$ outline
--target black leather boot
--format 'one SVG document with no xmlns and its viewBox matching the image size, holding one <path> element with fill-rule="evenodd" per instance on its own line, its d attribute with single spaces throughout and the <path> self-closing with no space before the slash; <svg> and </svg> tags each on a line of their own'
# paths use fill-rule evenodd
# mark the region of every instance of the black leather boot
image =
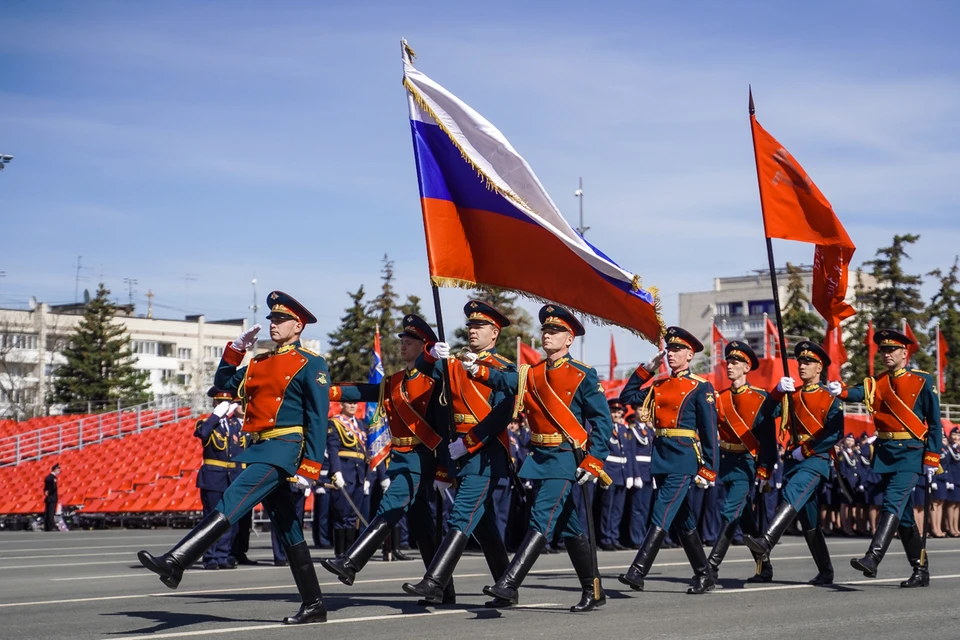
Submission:
<svg viewBox="0 0 960 640">
<path fill-rule="evenodd" d="M 908 559 L 913 569 L 912 574 L 907 580 L 900 583 L 900 588 L 907 588 L 928 587 L 930 582 L 929 569 L 923 550 L 922 538 L 918 526 L 915 524 L 910 527 L 899 527 L 898 531 Z"/>
<path fill-rule="evenodd" d="M 625 574 L 621 574 L 618 578 L 621 583 L 628 585 L 635 591 L 643 591 L 644 579 L 648 573 L 666 536 L 666 530 L 659 527 L 651 526 L 648 530 L 640 549 L 632 563 Z"/>
<path fill-rule="evenodd" d="M 805 531 L 804 535 L 809 549 L 818 569 L 818 573 L 808 584 L 819 586 L 825 586 L 833 584 L 834 578 L 834 571 L 827 546 L 824 534 L 820 527 L 816 527 L 809 531 Z"/>
<path fill-rule="evenodd" d="M 878 567 L 884 556 L 896 532 L 900 520 L 893 513 L 883 512 L 878 519 L 875 532 L 869 548 L 865 556 L 858 559 L 851 559 L 851 567 L 863 572 L 864 577 L 877 578 Z"/>
<path fill-rule="evenodd" d="M 777 511 L 766 532 L 758 537 L 744 535 L 743 539 L 746 546 L 762 560 L 768 560 L 770 552 L 796 517 L 797 512 L 790 503 L 784 502 L 778 507 Z"/>
<path fill-rule="evenodd" d="M 445 602 L 444 592 L 445 588 L 450 582 L 457 563 L 462 555 L 468 541 L 468 537 L 458 530 L 452 528 L 447 534 L 429 566 L 423 579 L 416 584 L 406 583 L 402 585 L 403 590 L 409 594 L 419 596 L 423 605 L 438 604 L 455 604 L 455 593 L 453 603 Z"/>
<path fill-rule="evenodd" d="M 767 583 L 772 582 L 773 574 L 772 562 L 768 559 L 762 561 L 757 554 L 753 553 L 756 564 L 756 573 L 745 581 L 748 583 Z"/>
<path fill-rule="evenodd" d="M 141 564 L 160 576 L 161 581 L 169 588 L 176 589 L 182 579 L 183 571 L 191 566 L 201 557 L 204 552 L 230 529 L 231 524 L 225 515 L 218 511 L 214 510 L 199 523 L 171 550 L 159 557 L 154 556 L 144 550 L 138 551 L 138 558 Z"/>
<path fill-rule="evenodd" d="M 327 611 L 324 604 L 321 590 L 307 543 L 303 541 L 286 549 L 289 565 L 303 604 L 295 615 L 284 618 L 282 622 L 287 625 L 298 624 L 304 624 L 327 621 Z"/>
<path fill-rule="evenodd" d="M 696 529 L 678 532 L 681 544 L 694 572 L 694 584 L 688 589 L 687 593 L 693 595 L 700 595 L 713 589 L 716 585 L 714 574 L 708 563 L 701 539 Z"/>
<path fill-rule="evenodd" d="M 333 528 L 333 548 L 335 557 L 341 556 L 346 550 L 348 548 L 345 543 L 345 538 L 346 530 L 341 528 Z"/>
<path fill-rule="evenodd" d="M 579 602 L 570 608 L 570 612 L 587 612 L 606 603 L 605 595 L 601 585 L 599 576 L 594 574 L 593 566 L 594 562 L 594 552 L 586 535 L 582 533 L 579 537 L 566 539 L 566 549 L 581 585 L 581 597 Z"/>
<path fill-rule="evenodd" d="M 739 523 L 735 520 L 729 522 L 725 522 L 722 528 L 719 536 L 708 558 L 708 563 L 716 578 L 718 574 L 719 567 L 728 551 Z"/>
<path fill-rule="evenodd" d="M 336 575 L 341 582 L 348 586 L 352 586 L 357 573 L 363 568 L 380 546 L 390 531 L 390 525 L 381 517 L 376 517 L 350 548 L 342 555 L 332 559 L 320 559 L 321 565 L 330 572 Z"/>
<path fill-rule="evenodd" d="M 483 593 L 495 599 L 484 604 L 487 608 L 495 608 L 518 604 L 518 589 L 546 545 L 547 539 L 540 533 L 534 530 L 529 530 L 514 557 L 501 578 L 492 586 L 483 588 Z"/>
</svg>

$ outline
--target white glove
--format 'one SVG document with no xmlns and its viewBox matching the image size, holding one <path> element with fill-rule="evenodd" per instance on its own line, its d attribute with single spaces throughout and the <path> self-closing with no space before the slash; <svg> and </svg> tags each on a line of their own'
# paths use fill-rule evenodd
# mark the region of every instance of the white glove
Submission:
<svg viewBox="0 0 960 640">
<path fill-rule="evenodd" d="M 325 495 L 326 493 L 326 489 L 322 485 L 318 485 L 315 491 L 316 495 Z"/>
<path fill-rule="evenodd" d="M 523 483 L 523 487 L 529 490 L 533 488 L 533 485 L 531 481 L 524 481 Z"/>
<path fill-rule="evenodd" d="M 467 448 L 462 439 L 458 438 L 458 439 L 450 443 L 448 447 L 449 454 L 452 460 L 456 460 L 468 454 Z"/>
<path fill-rule="evenodd" d="M 643 365 L 644 369 L 651 373 L 655 371 L 660 365 L 666 353 L 666 350 L 661 350 L 653 358 Z"/>
<path fill-rule="evenodd" d="M 626 477 L 626 489 L 629 490 L 633 488 L 634 484 L 634 480 L 632 477 L 628 477 L 627 479 Z"/>
<path fill-rule="evenodd" d="M 865 493 L 865 488 L 863 484 L 859 485 L 858 484 L 857 491 L 861 493 Z"/>
<path fill-rule="evenodd" d="M 767 493 L 771 485 L 769 479 L 759 478 L 758 477 L 756 485 L 758 493 Z"/>
<path fill-rule="evenodd" d="M 227 415 L 228 417 L 233 415 L 236 410 L 239 406 L 239 403 L 231 403 L 230 404 L 227 411 Z"/>
<path fill-rule="evenodd" d="M 801 461 L 805 459 L 805 457 L 801 447 L 797 447 L 792 451 L 791 456 L 794 460 Z"/>
<path fill-rule="evenodd" d="M 333 474 L 332 479 L 332 483 L 337 490 L 342 489 L 346 483 L 343 477 L 342 472 L 338 471 Z"/>
<path fill-rule="evenodd" d="M 380 483 L 381 488 L 385 493 L 389 487 L 391 483 L 390 479 L 388 478 L 384 478 Z"/>
<path fill-rule="evenodd" d="M 428 351 L 429 355 L 436 360 L 442 360 L 447 359 L 450 355 L 450 347 L 448 343 L 444 342 L 437 342 Z"/>
<path fill-rule="evenodd" d="M 579 486 L 580 485 L 584 485 L 588 482 L 592 482 L 597 483 L 598 477 L 585 469 L 578 467 L 575 473 L 575 478 Z"/>
<path fill-rule="evenodd" d="M 657 486 L 657 482 L 655 478 L 653 478 L 652 481 L 652 487 L 655 491 L 658 487 Z"/>
<path fill-rule="evenodd" d="M 479 366 L 477 363 L 477 354 L 471 352 L 467 352 L 460 357 L 463 366 L 469 375 L 473 376 L 478 372 Z"/>
<path fill-rule="evenodd" d="M 832 381 L 827 383 L 826 388 L 832 397 L 836 397 L 840 395 L 842 391 L 842 384 L 838 381 Z"/>
<path fill-rule="evenodd" d="M 947 482 L 946 484 L 946 488 L 948 491 L 952 491 L 956 488 L 955 487 L 954 483 L 951 482 Z"/>
<path fill-rule="evenodd" d="M 634 480 L 634 487 L 637 489 L 643 489 L 644 485 L 644 480 L 640 477 L 636 477 Z"/>
<path fill-rule="evenodd" d="M 370 482 L 369 480 L 365 480 L 363 486 L 363 494 L 365 495 L 369 495 L 370 493 Z"/>
<path fill-rule="evenodd" d="M 222 418 L 228 411 L 230 403 L 226 401 L 221 401 L 215 408 L 213 412 L 218 418 Z"/>
<path fill-rule="evenodd" d="M 232 344 L 233 348 L 239 351 L 245 351 L 256 344 L 257 340 L 256 337 L 261 328 L 262 328 L 260 324 L 255 324 L 255 325 L 240 335 Z"/>
<path fill-rule="evenodd" d="M 780 393 L 791 393 L 795 391 L 795 388 L 793 379 L 789 377 L 782 377 L 776 388 Z"/>
<path fill-rule="evenodd" d="M 438 479 L 434 479 L 434 488 L 442 494 L 446 493 L 446 490 L 452 487 L 452 483 L 444 481 Z"/>
<path fill-rule="evenodd" d="M 934 483 L 933 489 L 937 489 L 936 485 L 934 482 L 934 477 L 936 474 L 936 468 L 925 466 L 924 469 L 925 469 L 924 473 L 925 473 L 927 483 Z"/>
<path fill-rule="evenodd" d="M 715 484 L 698 475 L 694 479 L 694 484 L 698 487 L 702 489 L 707 489 Z"/>
<path fill-rule="evenodd" d="M 313 481 L 298 474 L 293 477 L 293 481 L 291 483 L 291 489 L 302 492 L 307 490 L 313 485 Z"/>
</svg>

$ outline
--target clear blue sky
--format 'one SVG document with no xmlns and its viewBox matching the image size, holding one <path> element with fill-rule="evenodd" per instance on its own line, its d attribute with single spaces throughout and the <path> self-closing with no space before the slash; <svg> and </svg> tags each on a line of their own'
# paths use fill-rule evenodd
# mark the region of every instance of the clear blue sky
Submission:
<svg viewBox="0 0 960 640">
<path fill-rule="evenodd" d="M 896 233 L 920 233 L 909 268 L 919 273 L 951 264 L 960 244 L 960 150 L 960 5 L 953 2 L 755 2 L 617 3 L 549 2 L 428 3 L 226 2 L 13 2 L 0 7 L 0 151 L 17 157 L 0 176 L 0 305 L 23 306 L 31 295 L 48 302 L 73 301 L 77 256 L 83 255 L 81 291 L 103 278 L 119 301 L 127 301 L 125 278 L 136 278 L 134 300 L 143 312 L 147 290 L 153 290 L 157 315 L 175 317 L 202 311 L 212 318 L 248 316 L 254 273 L 260 295 L 279 287 L 300 298 L 321 320 L 309 337 L 325 337 L 347 304 L 346 290 L 378 286 L 379 259 L 386 251 L 396 262 L 398 291 L 430 299 L 418 199 L 397 42 L 406 36 L 419 55 L 417 66 L 494 122 L 528 160 L 569 220 L 575 221 L 577 177 L 584 176 L 589 240 L 663 293 L 667 323 L 677 320 L 677 292 L 709 289 L 715 276 L 740 274 L 766 266 L 745 99 L 752 82 L 760 122 L 792 152 L 831 201 L 858 247 L 855 263 L 868 259 Z M 620 362 L 647 358 L 653 348 L 617 330 Z M 588 328 L 587 360 L 607 362 L 608 329 Z M 777 242 L 778 260 L 810 263 L 813 247 Z M 457 322 L 465 293 L 443 292 L 447 323 Z"/>
</svg>

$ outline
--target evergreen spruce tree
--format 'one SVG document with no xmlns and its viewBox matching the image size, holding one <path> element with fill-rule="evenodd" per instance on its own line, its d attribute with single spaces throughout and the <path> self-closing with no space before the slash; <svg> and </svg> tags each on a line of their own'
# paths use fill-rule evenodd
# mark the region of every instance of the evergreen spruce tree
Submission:
<svg viewBox="0 0 960 640">
<path fill-rule="evenodd" d="M 532 318 L 528 312 L 518 305 L 518 294 L 507 291 L 482 290 L 474 290 L 470 298 L 489 304 L 511 321 L 511 325 L 501 331 L 497 344 L 497 352 L 515 363 L 517 356 L 516 340 L 518 336 L 527 344 L 531 344 L 531 339 L 534 335 Z M 461 321 L 454 333 L 452 347 L 454 351 L 467 344 L 467 330 L 462 321 L 462 316 Z"/>
<path fill-rule="evenodd" d="M 57 370 L 53 395 L 54 402 L 63 404 L 67 413 L 86 412 L 89 406 L 98 411 L 115 409 L 118 401 L 125 406 L 142 403 L 150 400 L 148 372 L 133 368 L 135 360 L 130 349 L 130 337 L 122 326 L 114 322 L 116 307 L 108 299 L 109 291 L 101 282 L 95 297 L 86 305 L 83 316 L 63 353 L 67 362 Z"/>
<path fill-rule="evenodd" d="M 415 295 L 408 295 L 405 303 L 400 305 L 397 309 L 398 313 L 401 318 L 409 314 L 415 314 L 424 317 L 423 311 L 421 305 L 421 299 Z"/>
<path fill-rule="evenodd" d="M 398 296 L 393 286 L 394 280 L 394 264 L 385 253 L 382 261 L 383 265 L 381 272 L 381 290 L 378 296 L 373 299 L 368 306 L 367 313 L 379 327 L 381 338 L 381 353 L 385 374 L 389 375 L 403 367 L 399 359 L 399 340 L 396 336 L 399 332 L 399 325 L 398 321 L 403 319 L 396 316 Z"/>
<path fill-rule="evenodd" d="M 904 319 L 909 324 L 920 344 L 920 350 L 914 357 L 917 366 L 928 371 L 934 363 L 925 350 L 929 340 L 925 332 L 926 320 L 926 308 L 920 292 L 922 276 L 904 273 L 903 260 L 911 258 L 906 252 L 907 246 L 915 243 L 921 236 L 914 234 L 894 235 L 892 245 L 877 250 L 876 259 L 863 263 L 871 268 L 872 274 L 877 282 L 877 287 L 866 295 L 874 312 L 873 318 L 875 331 L 886 328 L 901 330 Z"/>
<path fill-rule="evenodd" d="M 939 289 L 932 299 L 928 311 L 931 321 L 936 320 L 950 352 L 946 355 L 947 360 L 953 359 L 960 367 L 960 281 L 958 281 L 958 258 L 955 258 L 954 264 L 946 275 L 939 269 L 932 270 L 928 275 L 938 279 L 940 283 Z M 945 389 L 940 402 L 952 404 L 960 403 L 960 377 L 952 374 L 953 367 L 947 367 L 945 377 Z M 930 341 L 936 340 L 936 326 L 930 328 Z M 935 358 L 937 343 L 932 342 L 931 353 Z M 936 375 L 935 366 L 929 370 Z"/>
<path fill-rule="evenodd" d="M 373 361 L 372 350 L 375 332 L 375 320 L 366 313 L 363 299 L 365 295 L 363 285 L 355 292 L 349 294 L 352 304 L 346 308 L 337 329 L 328 334 L 330 352 L 327 361 L 332 379 L 336 381 L 366 382 Z"/>
<path fill-rule="evenodd" d="M 802 336 L 818 344 L 822 344 L 823 336 L 824 322 L 817 313 L 810 311 L 810 300 L 805 291 L 806 286 L 800 268 L 788 262 L 786 266 L 788 279 L 785 304 L 782 315 L 785 335 L 790 336 Z"/>
<path fill-rule="evenodd" d="M 870 296 L 865 287 L 863 280 L 863 272 L 862 267 L 857 269 L 855 276 L 854 295 L 854 304 L 857 314 L 843 325 L 843 331 L 847 336 L 845 342 L 845 347 L 848 357 L 847 365 L 844 369 L 844 381 L 850 384 L 859 384 L 869 374 L 868 359 L 869 353 L 866 341 L 870 322 L 873 317 L 873 309 Z M 884 369 L 878 354 L 875 359 L 874 369 L 876 375 Z"/>
</svg>

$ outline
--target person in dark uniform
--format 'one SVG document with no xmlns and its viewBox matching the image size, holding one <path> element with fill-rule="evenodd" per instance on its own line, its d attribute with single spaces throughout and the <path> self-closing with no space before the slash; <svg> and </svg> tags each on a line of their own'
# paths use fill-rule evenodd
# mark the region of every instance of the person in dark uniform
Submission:
<svg viewBox="0 0 960 640">
<path fill-rule="evenodd" d="M 707 380 L 691 373 L 689 367 L 694 354 L 703 350 L 703 345 L 689 332 L 679 327 L 668 327 L 665 349 L 646 364 L 638 368 L 627 382 L 620 399 L 627 404 L 642 403 L 639 420 L 653 420 L 656 437 L 652 462 L 652 471 L 658 487 L 650 525 L 641 548 L 626 573 L 619 576 L 620 581 L 638 591 L 643 591 L 644 581 L 671 525 L 676 534 L 694 571 L 694 582 L 687 594 L 702 594 L 714 588 L 715 578 L 707 560 L 695 520 L 686 497 L 692 485 L 705 488 L 715 483 L 717 476 L 717 416 L 713 386 Z M 670 377 L 644 387 L 657 370 L 665 354 L 672 373 Z"/>
<path fill-rule="evenodd" d="M 450 486 L 447 445 L 445 439 L 448 430 L 446 409 L 440 406 L 434 379 L 415 368 L 426 343 L 437 343 L 437 336 L 425 320 L 412 313 L 403 318 L 400 339 L 400 359 L 405 365 L 404 369 L 384 378 L 379 384 L 362 383 L 358 384 L 339 383 L 332 387 L 330 399 L 336 401 L 377 402 L 390 427 L 392 443 L 387 472 L 390 483 L 381 500 L 376 515 L 345 553 L 330 559 L 320 559 L 322 566 L 337 577 L 344 585 L 352 586 L 356 576 L 403 518 L 409 513 L 410 535 L 415 541 L 427 567 L 438 549 L 430 503 L 434 490 L 442 492 Z M 453 580 L 448 583 L 449 591 L 445 599 L 453 595 Z"/>
<path fill-rule="evenodd" d="M 202 463 L 197 476 L 196 485 L 200 492 L 204 518 L 213 512 L 231 483 L 231 473 L 243 468 L 243 464 L 233 460 L 245 450 L 246 435 L 242 433 L 242 422 L 233 415 L 238 406 L 233 395 L 229 392 L 212 387 L 207 392 L 214 405 L 213 413 L 197 421 L 194 434 L 202 443 Z M 203 553 L 203 568 L 210 570 L 236 568 L 236 559 L 231 556 L 232 546 L 239 524 L 236 523 Z"/>
<path fill-rule="evenodd" d="M 808 341 L 801 341 L 796 345 L 795 350 L 802 387 L 796 390 L 793 378 L 783 377 L 768 397 L 768 407 L 778 406 L 786 394 L 790 394 L 791 414 L 786 418 L 795 422 L 800 442 L 785 458 L 783 500 L 765 532 L 759 536 L 744 535 L 745 546 L 762 559 L 768 559 L 771 551 L 794 520 L 798 518 L 809 549 L 819 572 L 809 583 L 818 586 L 833 584 L 834 571 L 822 528 L 818 523 L 818 501 L 820 487 L 829 480 L 832 467 L 831 452 L 843 432 L 843 413 L 841 405 L 820 382 L 821 371 L 830 364 L 830 359 L 821 346 Z"/>
<path fill-rule="evenodd" d="M 768 486 L 772 468 L 776 460 L 775 426 L 770 422 L 776 417 L 763 409 L 768 393 L 747 383 L 747 373 L 759 368 L 759 360 L 749 345 L 741 341 L 732 341 L 725 347 L 726 371 L 731 387 L 717 395 L 720 466 L 719 482 L 724 491 L 721 515 L 723 524 L 721 532 L 708 559 L 713 571 L 717 574 L 739 525 L 747 534 L 760 535 L 756 523 L 752 493 L 756 481 Z M 756 574 L 747 582 L 771 582 L 773 573 L 769 560 L 754 559 L 758 562 Z"/>
<path fill-rule="evenodd" d="M 341 403 L 341 413 L 330 418 L 328 428 L 327 449 L 330 460 L 330 481 L 334 488 L 331 499 L 335 556 L 344 553 L 355 540 L 358 527 L 358 517 L 345 496 L 346 494 L 358 509 L 362 505 L 364 493 L 369 493 L 369 484 L 367 465 L 366 426 L 356 417 L 357 403 L 345 401 Z"/>
<path fill-rule="evenodd" d="M 634 442 L 635 477 L 632 491 L 629 496 L 630 503 L 629 518 L 629 539 L 634 549 L 640 548 L 647 530 L 654 487 L 650 469 L 651 465 L 654 442 L 653 429 L 645 422 L 639 420 L 639 413 L 642 403 L 637 403 L 634 407 L 633 418 L 629 424 Z"/>
<path fill-rule="evenodd" d="M 444 591 L 471 535 L 475 537 L 482 550 L 494 580 L 499 580 L 506 570 L 509 559 L 497 526 L 493 500 L 499 481 L 508 478 L 512 463 L 508 430 L 510 416 L 504 415 L 500 421 L 485 420 L 495 405 L 514 396 L 511 390 L 496 390 L 470 376 L 482 365 L 496 370 L 516 383 L 516 365 L 496 352 L 496 344 L 502 329 L 510 325 L 509 320 L 493 307 L 483 302 L 471 300 L 464 307 L 469 348 L 457 358 L 450 358 L 450 346 L 440 341 L 429 348 L 417 361 L 417 368 L 438 381 L 442 379 L 441 359 L 446 359 L 456 434 L 448 448 L 450 459 L 456 461 L 455 474 L 459 486 L 446 524 L 449 528 L 422 580 L 417 583 L 405 583 L 402 588 L 408 593 L 419 596 L 427 604 L 447 604 Z"/>
<path fill-rule="evenodd" d="M 861 484 L 858 471 L 858 457 L 855 447 L 856 440 L 852 433 L 847 433 L 841 441 L 837 455 L 837 463 L 835 470 L 839 469 L 839 474 L 843 477 L 837 480 L 845 482 L 846 486 L 856 490 Z M 849 537 L 856 535 L 853 529 L 854 518 L 853 516 L 856 503 L 856 493 L 848 498 L 840 491 L 838 484 L 839 502 L 839 517 L 843 534 Z"/>
<path fill-rule="evenodd" d="M 329 515 L 330 509 L 330 492 L 323 486 L 329 483 L 329 456 L 324 461 L 320 476 L 314 490 L 314 497 L 312 519 L 312 538 L 315 547 L 319 549 L 328 549 L 332 546 Z"/>
<path fill-rule="evenodd" d="M 55 518 L 58 502 L 58 477 L 60 473 L 60 465 L 58 463 L 53 465 L 50 472 L 46 477 L 44 481 L 44 531 L 57 531 L 58 529 Z"/>
<path fill-rule="evenodd" d="M 234 525 L 235 531 L 231 547 L 230 556 L 238 565 L 258 565 L 257 561 L 252 560 L 246 555 L 249 550 L 249 540 L 253 525 L 253 515 L 252 510 L 238 520 Z M 235 407 L 232 413 L 228 410 L 228 417 L 235 417 L 241 430 L 240 444 L 244 451 L 251 442 L 250 435 L 242 431 L 244 414 L 243 404 L 232 403 L 230 407 Z M 234 483 L 245 468 L 245 464 L 240 463 L 228 470 L 229 482 Z"/>
<path fill-rule="evenodd" d="M 960 488 L 956 485 L 960 484 L 960 428 L 955 427 L 950 431 L 949 443 L 945 449 L 946 455 L 946 466 L 949 477 L 947 485 L 948 494 L 944 521 L 947 534 L 951 537 L 960 537 Z"/>
<path fill-rule="evenodd" d="M 286 551 L 283 532 L 280 528 L 271 525 L 271 544 L 273 555 L 273 560 L 274 566 L 289 566 L 289 561 Z M 304 525 L 306 499 L 313 490 L 309 487 L 304 487 L 291 483 L 289 489 L 295 493 L 292 498 L 295 513 L 302 530 Z"/>
<path fill-rule="evenodd" d="M 871 532 L 875 532 L 881 507 L 883 502 L 883 492 L 879 485 L 880 477 L 873 469 L 872 462 L 874 455 L 874 444 L 876 436 L 871 437 L 865 432 L 861 435 L 858 455 L 859 459 L 859 475 L 864 498 L 867 523 Z"/>
<path fill-rule="evenodd" d="M 585 335 L 584 328 L 570 312 L 556 305 L 545 305 L 539 312 L 543 349 L 548 357 L 535 366 L 520 366 L 519 377 L 482 364 L 470 375 L 496 390 L 511 393 L 516 389 L 516 402 L 501 402 L 477 428 L 481 433 L 487 421 L 503 419 L 499 414 L 515 416 L 524 409 L 531 429 L 531 451 L 518 474 L 520 478 L 532 481 L 536 495 L 526 536 L 502 577 L 494 585 L 482 589 L 492 599 L 485 605 L 493 608 L 518 604 L 518 589 L 555 531 L 561 530 L 567 552 L 580 582 L 581 598 L 570 610 L 576 612 L 590 611 L 606 602 L 599 576 L 594 575 L 595 549 L 583 530 L 570 493 L 602 477 L 609 482 L 603 469 L 613 426 L 608 405 L 596 370 L 569 357 L 569 349 L 576 337 Z M 592 427 L 588 435 L 586 428 L 588 422 Z"/>
<path fill-rule="evenodd" d="M 609 442 L 609 453 L 604 464 L 604 469 L 613 482 L 609 485 L 603 488 L 600 495 L 600 522 L 598 547 L 606 552 L 627 549 L 620 542 L 620 527 L 623 516 L 627 491 L 633 488 L 635 474 L 634 445 L 631 433 L 624 419 L 624 407 L 618 398 L 608 402 L 613 422 L 613 428 Z"/>
<path fill-rule="evenodd" d="M 137 554 L 142 565 L 159 575 L 166 587 L 177 588 L 186 570 L 239 519 L 261 502 L 282 538 L 302 602 L 297 614 L 283 619 L 284 625 L 326 621 L 327 613 L 311 557 L 296 510 L 296 495 L 290 488 L 291 482 L 305 488 L 312 486 L 319 476 L 325 448 L 329 390 L 329 379 L 325 359 L 300 345 L 300 336 L 305 326 L 317 319 L 290 295 L 274 290 L 268 296 L 270 335 L 278 349 L 254 357 L 246 368 L 239 368 L 246 351 L 256 344 L 259 324 L 246 331 L 225 349 L 214 379 L 215 387 L 239 394 L 245 407 L 244 431 L 252 436 L 252 444 L 235 460 L 248 465 L 227 489 L 217 507 L 170 551 L 157 558 L 144 550 Z"/>
<path fill-rule="evenodd" d="M 899 586 L 906 588 L 929 586 L 929 567 L 923 549 L 922 537 L 913 512 L 913 489 L 921 477 L 927 483 L 933 482 L 941 462 L 942 430 L 937 380 L 928 373 L 917 369 L 907 369 L 907 347 L 916 343 L 899 331 L 885 329 L 875 333 L 874 340 L 878 345 L 886 371 L 876 378 L 866 378 L 862 384 L 845 390 L 837 380 L 828 383 L 829 393 L 846 402 L 864 402 L 873 414 L 878 439 L 872 466 L 879 475 L 884 497 L 882 509 L 869 549 L 864 557 L 851 560 L 851 565 L 868 577 L 876 577 L 879 566 L 894 536 L 897 532 L 913 570 L 912 575 Z"/>
</svg>

